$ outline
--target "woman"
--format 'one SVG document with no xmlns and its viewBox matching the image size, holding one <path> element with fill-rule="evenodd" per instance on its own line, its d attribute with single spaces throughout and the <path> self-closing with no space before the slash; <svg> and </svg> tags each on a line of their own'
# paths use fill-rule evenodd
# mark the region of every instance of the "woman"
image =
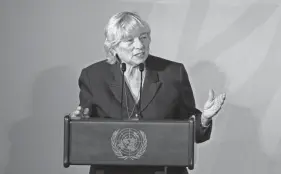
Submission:
<svg viewBox="0 0 281 174">
<path fill-rule="evenodd" d="M 95 63 L 83 69 L 79 78 L 79 82 L 80 92 L 79 96 L 80 100 L 80 106 L 70 115 L 73 117 L 84 115 L 94 117 L 125 119 L 141 118 L 144 119 L 175 119 L 188 118 L 195 114 L 196 122 L 196 142 L 200 143 L 210 139 L 212 124 L 212 119 L 220 110 L 224 102 L 226 95 L 222 93 L 215 98 L 213 90 L 210 90 L 208 99 L 205 104 L 202 112 L 196 109 L 192 90 L 187 73 L 183 64 L 157 57 L 149 54 L 149 48 L 151 40 L 150 35 L 151 30 L 148 24 L 140 18 L 137 14 L 129 12 L 120 12 L 111 17 L 105 29 L 105 40 L 104 45 L 106 56 L 106 60 Z M 145 174 L 153 174 L 157 170 L 152 167 L 115 167 L 105 169 L 105 174 L 130 174 L 134 173 Z M 168 173 L 177 174 L 187 173 L 186 169 L 178 167 L 176 168 L 168 168 Z M 122 72 L 124 72 L 125 83 L 122 86 Z M 94 165 L 89 172 L 94 174 Z M 143 70 L 139 71 L 143 64 Z"/>
</svg>

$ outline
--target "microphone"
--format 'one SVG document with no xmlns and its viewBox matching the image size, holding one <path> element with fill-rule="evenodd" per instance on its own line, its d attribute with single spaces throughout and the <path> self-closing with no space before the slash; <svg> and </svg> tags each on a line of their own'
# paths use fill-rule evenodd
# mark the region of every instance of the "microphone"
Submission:
<svg viewBox="0 0 281 174">
<path fill-rule="evenodd" d="M 139 64 L 139 69 L 142 73 L 144 70 L 144 63 L 140 63 L 142 64 Z"/>
<path fill-rule="evenodd" d="M 127 64 L 123 63 L 122 64 L 120 59 L 118 55 L 119 54 L 115 54 L 115 56 L 118 61 L 119 62 L 121 63 L 120 66 L 120 68 L 122 72 L 122 83 L 121 87 L 122 85 L 121 93 L 121 97 L 120 112 L 120 117 L 123 118 L 123 101 L 124 91 L 123 93 L 124 89 L 124 73 L 126 70 L 126 65 Z"/>
<path fill-rule="evenodd" d="M 143 76 L 144 67 L 144 63 L 140 63 L 142 64 L 139 64 L 139 69 L 141 73 L 141 77 L 140 88 L 140 92 L 139 105 L 138 110 L 139 108 L 139 114 L 137 114 L 141 117 L 142 117 L 141 112 L 141 104 L 142 90 Z"/>
<path fill-rule="evenodd" d="M 121 104 L 120 107 L 121 111 L 120 115 L 121 113 L 121 118 L 123 118 L 123 99 L 124 91 L 123 93 L 124 89 L 124 73 L 126 70 L 126 64 L 125 63 L 121 63 L 122 78 L 122 83 L 121 98 Z"/>
</svg>

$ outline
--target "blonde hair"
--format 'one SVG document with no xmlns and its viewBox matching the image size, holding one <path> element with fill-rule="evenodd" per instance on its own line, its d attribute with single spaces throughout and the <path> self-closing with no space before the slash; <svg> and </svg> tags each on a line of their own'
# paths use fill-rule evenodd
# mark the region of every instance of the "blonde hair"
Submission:
<svg viewBox="0 0 281 174">
<path fill-rule="evenodd" d="M 104 34 L 105 34 L 104 50 L 106 55 L 107 62 L 111 64 L 115 64 L 118 61 L 112 50 L 116 46 L 124 39 L 130 36 L 130 34 L 134 31 L 139 29 L 140 28 L 144 28 L 147 32 L 150 39 L 150 34 L 151 32 L 150 27 L 147 22 L 141 19 L 139 15 L 133 12 L 121 12 L 112 16 L 109 20 L 108 24 L 106 25 Z"/>
</svg>

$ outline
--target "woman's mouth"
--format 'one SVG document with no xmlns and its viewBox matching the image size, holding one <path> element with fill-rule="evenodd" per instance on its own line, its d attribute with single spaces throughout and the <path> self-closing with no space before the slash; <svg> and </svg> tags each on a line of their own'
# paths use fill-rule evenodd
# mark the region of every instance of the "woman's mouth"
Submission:
<svg viewBox="0 0 281 174">
<path fill-rule="evenodd" d="M 141 52 L 133 55 L 136 56 L 140 57 L 144 56 L 145 52 Z"/>
</svg>

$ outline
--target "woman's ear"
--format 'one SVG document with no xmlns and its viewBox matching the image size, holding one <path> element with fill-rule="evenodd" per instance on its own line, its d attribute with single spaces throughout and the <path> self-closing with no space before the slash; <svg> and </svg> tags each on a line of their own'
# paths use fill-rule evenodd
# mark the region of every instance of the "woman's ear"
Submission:
<svg viewBox="0 0 281 174">
<path fill-rule="evenodd" d="M 120 61 L 120 59 L 117 53 L 114 49 L 111 49 L 110 52 L 111 55 L 116 58 L 119 63 Z"/>
<path fill-rule="evenodd" d="M 112 48 L 110 51 L 110 52 L 112 56 L 116 56 L 117 52 Z"/>
</svg>

